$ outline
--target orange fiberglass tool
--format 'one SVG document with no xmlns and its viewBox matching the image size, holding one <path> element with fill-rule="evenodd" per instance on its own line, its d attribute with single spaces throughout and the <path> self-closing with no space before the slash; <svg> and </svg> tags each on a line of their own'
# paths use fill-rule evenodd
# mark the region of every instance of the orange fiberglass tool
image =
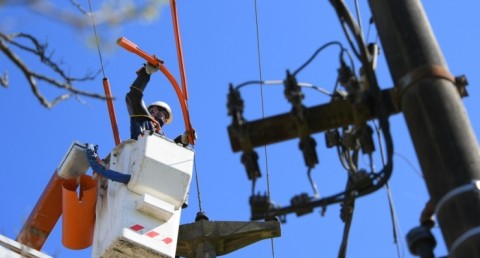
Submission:
<svg viewBox="0 0 480 258">
<path fill-rule="evenodd" d="M 195 133 L 192 127 L 190 120 L 187 102 L 187 94 L 186 87 L 183 87 L 184 91 L 183 92 L 176 80 L 163 63 L 163 61 L 159 59 L 154 55 L 150 55 L 141 49 L 134 43 L 130 41 L 124 37 L 122 37 L 117 40 L 117 44 L 129 51 L 138 55 L 144 59 L 149 63 L 159 68 L 159 69 L 167 78 L 170 82 L 174 88 L 179 100 L 181 106 L 186 129 L 189 133 L 189 142 L 194 145 L 195 141 Z"/>
</svg>

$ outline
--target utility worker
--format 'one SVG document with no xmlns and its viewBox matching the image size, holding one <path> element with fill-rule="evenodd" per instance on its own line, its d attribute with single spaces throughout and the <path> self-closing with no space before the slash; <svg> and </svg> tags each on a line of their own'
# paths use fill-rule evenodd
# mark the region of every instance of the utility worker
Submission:
<svg viewBox="0 0 480 258">
<path fill-rule="evenodd" d="M 137 140 L 139 135 L 144 134 L 145 130 L 150 130 L 151 133 L 155 132 L 161 135 L 165 135 L 162 129 L 163 126 L 172 122 L 173 118 L 170 106 L 166 103 L 161 101 L 157 101 L 146 107 L 143 98 L 143 93 L 150 79 L 151 74 L 159 70 L 158 68 L 150 64 L 147 64 L 137 71 L 137 77 L 131 86 L 129 91 L 126 95 L 126 101 L 131 123 L 130 128 L 131 134 L 131 138 Z M 97 153 L 98 146 L 91 144 L 86 144 L 86 153 L 88 161 L 92 169 L 101 175 L 111 180 L 127 184 L 130 180 L 130 175 L 107 169 L 105 165 L 99 157 Z M 189 144 L 188 137 L 188 132 L 185 133 L 175 138 L 174 142 L 181 144 L 185 147 Z M 185 203 L 184 208 L 189 204 Z"/>
<path fill-rule="evenodd" d="M 162 129 L 163 126 L 172 122 L 173 118 L 170 106 L 167 103 L 160 101 L 155 102 L 146 107 L 143 98 L 143 93 L 150 79 L 151 74 L 159 70 L 158 68 L 148 63 L 137 71 L 137 77 L 130 87 L 130 91 L 126 95 L 126 103 L 130 118 L 130 128 L 131 138 L 137 140 L 139 135 L 144 134 L 145 130 L 150 130 L 150 132 L 155 132 L 161 135 L 165 135 Z M 185 148 L 189 143 L 188 138 L 188 132 L 184 133 L 173 140 L 178 144 L 182 144 Z"/>
</svg>

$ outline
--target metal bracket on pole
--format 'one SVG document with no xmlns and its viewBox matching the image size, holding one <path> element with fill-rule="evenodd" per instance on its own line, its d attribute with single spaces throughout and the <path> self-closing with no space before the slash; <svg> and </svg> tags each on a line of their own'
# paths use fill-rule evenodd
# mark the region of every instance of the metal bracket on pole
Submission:
<svg viewBox="0 0 480 258">
<path fill-rule="evenodd" d="M 295 126 L 291 126 L 292 118 L 291 112 L 281 114 L 253 121 L 244 122 L 242 126 L 244 135 L 248 135 L 248 140 L 252 148 L 288 140 L 298 137 L 298 130 Z M 336 100 L 329 103 L 305 108 L 304 113 L 305 124 L 308 124 L 309 133 L 315 133 L 337 128 L 354 123 L 355 121 L 352 104 L 349 100 Z M 386 89 L 381 92 L 382 102 L 385 104 L 386 114 L 391 115 L 401 112 L 395 101 L 396 97 L 396 89 Z M 232 150 L 236 152 L 243 150 L 242 143 L 245 139 L 238 134 L 236 124 L 233 124 L 228 127 L 228 132 Z M 365 110 L 364 120 L 374 119 L 379 116 L 375 111 L 368 108 L 368 103 L 360 103 L 362 110 Z"/>
</svg>

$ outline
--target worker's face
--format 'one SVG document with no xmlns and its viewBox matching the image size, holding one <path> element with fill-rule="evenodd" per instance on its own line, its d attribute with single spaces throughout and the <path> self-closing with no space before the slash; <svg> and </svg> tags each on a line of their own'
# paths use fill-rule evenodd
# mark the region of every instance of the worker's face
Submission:
<svg viewBox="0 0 480 258">
<path fill-rule="evenodd" d="M 161 125 L 162 126 L 167 122 L 168 118 L 169 118 L 168 113 L 165 109 L 161 107 L 153 106 L 149 111 L 151 114 Z"/>
</svg>

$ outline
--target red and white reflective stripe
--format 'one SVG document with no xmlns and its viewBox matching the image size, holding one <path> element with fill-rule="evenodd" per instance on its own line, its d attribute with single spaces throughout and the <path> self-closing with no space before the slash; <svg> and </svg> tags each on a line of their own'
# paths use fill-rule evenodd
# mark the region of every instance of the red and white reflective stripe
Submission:
<svg viewBox="0 0 480 258">
<path fill-rule="evenodd" d="M 142 225 L 136 224 L 134 225 L 133 225 L 129 228 L 136 232 L 141 231 L 144 227 Z"/>
<path fill-rule="evenodd" d="M 139 224 L 136 224 L 129 227 L 132 230 L 138 233 L 156 240 L 161 241 L 168 245 L 169 243 L 170 245 L 173 241 L 173 239 L 167 236 L 163 235 L 158 232 L 153 230 L 148 232 L 144 234 L 143 233 L 144 226 L 143 226 Z"/>
<path fill-rule="evenodd" d="M 167 245 L 173 242 L 173 239 L 167 236 L 161 234 L 155 231 L 151 231 L 147 233 L 144 235 L 152 238 L 156 240 L 162 241 Z"/>
</svg>

